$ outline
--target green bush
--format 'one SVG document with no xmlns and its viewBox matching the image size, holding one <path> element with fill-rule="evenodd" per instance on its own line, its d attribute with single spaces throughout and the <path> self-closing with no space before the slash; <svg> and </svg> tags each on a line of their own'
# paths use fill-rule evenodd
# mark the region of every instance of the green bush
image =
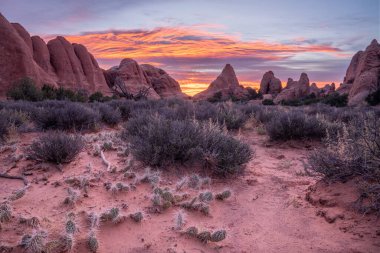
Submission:
<svg viewBox="0 0 380 253">
<path fill-rule="evenodd" d="M 262 102 L 263 105 L 275 105 L 272 99 L 264 99 Z"/>
<path fill-rule="evenodd" d="M 42 100 L 42 95 L 41 91 L 37 88 L 35 83 L 34 80 L 28 77 L 25 77 L 17 81 L 13 84 L 11 89 L 7 91 L 7 97 L 14 100 L 38 101 Z"/>
<path fill-rule="evenodd" d="M 218 102 L 222 102 L 223 100 L 222 101 L 222 96 L 223 96 L 221 91 L 215 93 L 213 93 L 215 94 L 211 97 L 207 99 L 207 101 L 213 103 Z"/>
<path fill-rule="evenodd" d="M 57 99 L 57 90 L 53 87 L 47 84 L 44 84 L 41 89 L 42 93 L 42 96 L 43 100 L 52 100 Z"/>
<path fill-rule="evenodd" d="M 375 92 L 371 93 L 366 97 L 366 101 L 369 105 L 374 106 L 378 105 L 379 103 L 380 105 L 380 89 L 377 89 Z"/>
<path fill-rule="evenodd" d="M 338 92 L 334 92 L 325 97 L 321 99 L 321 103 L 327 104 L 331 106 L 340 107 L 342 107 L 347 106 L 348 100 L 348 94 L 344 94 L 340 95 Z"/>
</svg>

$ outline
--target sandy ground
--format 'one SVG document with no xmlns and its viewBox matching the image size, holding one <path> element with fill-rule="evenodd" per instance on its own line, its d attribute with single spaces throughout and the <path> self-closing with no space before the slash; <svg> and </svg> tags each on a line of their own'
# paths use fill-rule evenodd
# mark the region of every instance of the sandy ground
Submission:
<svg viewBox="0 0 380 253">
<path fill-rule="evenodd" d="M 112 173 L 106 172 L 106 167 L 99 156 L 93 156 L 93 145 L 101 142 L 102 138 L 92 141 L 73 163 L 62 166 L 63 172 L 58 171 L 54 166 L 41 164 L 36 166 L 34 162 L 23 159 L 15 163 L 15 156 L 22 154 L 35 137 L 35 133 L 22 134 L 9 149 L 3 149 L 0 155 L 1 172 L 8 171 L 15 176 L 27 168 L 33 168 L 32 175 L 28 176 L 31 185 L 25 196 L 13 202 L 13 217 L 10 222 L 2 224 L 0 235 L 0 246 L 15 246 L 19 243 L 23 234 L 30 233 L 32 229 L 18 222 L 20 216 L 25 217 L 37 216 L 40 220 L 42 229 L 49 232 L 48 240 L 52 240 L 63 233 L 67 213 L 75 212 L 79 230 L 75 236 L 75 247 L 73 252 L 89 252 L 86 245 L 86 237 L 90 231 L 86 220 L 87 214 L 91 212 L 101 213 L 112 207 L 119 207 L 122 215 L 127 216 L 131 213 L 142 210 L 145 216 L 141 223 L 136 223 L 128 218 L 119 224 L 106 223 L 101 225 L 96 233 L 100 243 L 98 252 L 179 252 L 234 252 L 238 253 L 263 252 L 380 252 L 380 221 L 371 216 L 362 216 L 349 210 L 351 201 L 355 200 L 356 194 L 352 183 L 328 186 L 321 183 L 316 184 L 316 179 L 305 175 L 303 168 L 303 162 L 312 148 L 318 146 L 308 143 L 270 143 L 265 135 L 260 135 L 252 130 L 241 133 L 240 138 L 249 143 L 256 151 L 255 157 L 247 166 L 245 174 L 232 179 L 214 179 L 211 185 L 199 190 L 185 188 L 177 194 L 187 193 L 194 197 L 207 188 L 216 194 L 227 187 L 233 191 L 232 197 L 224 201 L 213 200 L 210 205 L 210 215 L 206 216 L 197 211 L 185 211 L 185 225 L 183 230 L 194 225 L 201 230 L 213 231 L 224 228 L 227 232 L 226 239 L 217 243 L 211 242 L 204 244 L 199 241 L 173 229 L 175 213 L 182 208 L 174 206 L 160 213 L 152 213 L 152 186 L 146 183 L 136 185 L 136 190 L 113 195 L 103 187 L 105 182 L 118 182 L 131 183 L 135 179 L 125 179 L 120 172 Z M 63 204 L 69 186 L 65 181 L 68 177 L 85 175 L 91 181 L 87 197 L 81 192 L 78 202 L 72 207 Z M 174 190 L 176 183 L 185 174 L 186 168 L 172 169 L 161 174 L 160 188 L 168 187 Z M 0 179 L 0 200 L 5 200 L 13 191 L 23 187 L 22 180 Z M 125 167 L 127 157 L 119 156 L 116 150 L 105 152 L 106 158 L 120 170 Z M 143 174 L 143 168 L 137 164 L 133 170 L 139 175 Z M 12 252 L 22 252 L 21 248 L 15 247 Z M 91 134 L 87 139 L 92 139 L 98 134 Z M 88 164 L 93 168 L 88 170 Z"/>
</svg>

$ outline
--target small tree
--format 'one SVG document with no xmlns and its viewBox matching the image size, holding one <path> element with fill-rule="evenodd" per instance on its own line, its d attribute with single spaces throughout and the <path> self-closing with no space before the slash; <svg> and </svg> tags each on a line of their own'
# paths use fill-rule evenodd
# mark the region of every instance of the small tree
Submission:
<svg viewBox="0 0 380 253">
<path fill-rule="evenodd" d="M 42 94 L 36 86 L 34 80 L 28 77 L 25 77 L 15 82 L 12 87 L 7 93 L 7 97 L 14 100 L 21 100 L 36 101 L 40 101 L 42 98 Z"/>
</svg>

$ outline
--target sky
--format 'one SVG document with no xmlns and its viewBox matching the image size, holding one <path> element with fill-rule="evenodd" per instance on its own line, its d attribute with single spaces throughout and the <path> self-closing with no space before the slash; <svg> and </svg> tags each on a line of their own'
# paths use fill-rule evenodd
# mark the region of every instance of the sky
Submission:
<svg viewBox="0 0 380 253">
<path fill-rule="evenodd" d="M 342 81 L 353 54 L 360 50 L 364 50 L 371 40 L 380 38 L 380 0 L 289 0 L 285 1 L 265 0 L 109 0 L 0 0 L 0 11 L 9 21 L 21 23 L 32 35 L 41 35 L 46 41 L 58 35 L 64 35 L 71 43 L 83 43 L 97 59 L 101 67 L 105 69 L 118 65 L 123 58 L 133 58 L 141 64 L 148 63 L 165 70 L 179 82 L 184 92 L 192 95 L 204 89 L 219 75 L 225 64 L 230 63 L 234 68 L 240 83 L 246 86 L 257 87 L 264 73 L 270 69 L 280 78 L 285 86 L 288 78 L 298 79 L 302 72 L 306 72 L 311 80 L 320 86 L 333 82 L 338 84 Z"/>
</svg>

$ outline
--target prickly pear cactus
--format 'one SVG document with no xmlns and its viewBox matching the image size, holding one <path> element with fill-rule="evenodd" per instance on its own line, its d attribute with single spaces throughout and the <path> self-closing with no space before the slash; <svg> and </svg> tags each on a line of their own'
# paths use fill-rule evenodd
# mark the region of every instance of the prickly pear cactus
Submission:
<svg viewBox="0 0 380 253">
<path fill-rule="evenodd" d="M 142 212 L 135 212 L 137 213 L 130 214 L 130 218 L 136 222 L 141 222 L 143 218 L 143 216 Z"/>
<path fill-rule="evenodd" d="M 99 244 L 97 239 L 94 233 L 92 232 L 91 232 L 87 240 L 87 244 L 89 249 L 90 249 L 90 251 L 94 253 L 97 252 L 98 248 L 99 248 Z"/>
<path fill-rule="evenodd" d="M 71 219 L 70 219 L 66 222 L 65 227 L 67 234 L 73 234 L 77 231 L 75 221 Z"/>
<path fill-rule="evenodd" d="M 209 202 L 213 200 L 213 196 L 212 192 L 208 191 L 206 192 L 200 193 L 199 195 L 199 199 L 204 202 Z"/>
<path fill-rule="evenodd" d="M 198 228 L 194 226 L 190 227 L 187 229 L 185 233 L 190 236 L 195 237 L 197 237 L 198 233 Z"/>
<path fill-rule="evenodd" d="M 219 230 L 215 232 L 211 235 L 210 241 L 214 242 L 218 242 L 224 240 L 226 237 L 226 231 L 224 230 Z"/>
<path fill-rule="evenodd" d="M 215 198 L 218 200 L 222 200 L 222 201 L 230 197 L 231 196 L 231 192 L 230 190 L 226 190 L 221 193 L 217 194 L 216 194 Z"/>
<path fill-rule="evenodd" d="M 211 239 L 211 233 L 207 231 L 202 231 L 204 232 L 200 232 L 197 236 L 197 237 L 201 242 L 206 243 Z"/>
</svg>

